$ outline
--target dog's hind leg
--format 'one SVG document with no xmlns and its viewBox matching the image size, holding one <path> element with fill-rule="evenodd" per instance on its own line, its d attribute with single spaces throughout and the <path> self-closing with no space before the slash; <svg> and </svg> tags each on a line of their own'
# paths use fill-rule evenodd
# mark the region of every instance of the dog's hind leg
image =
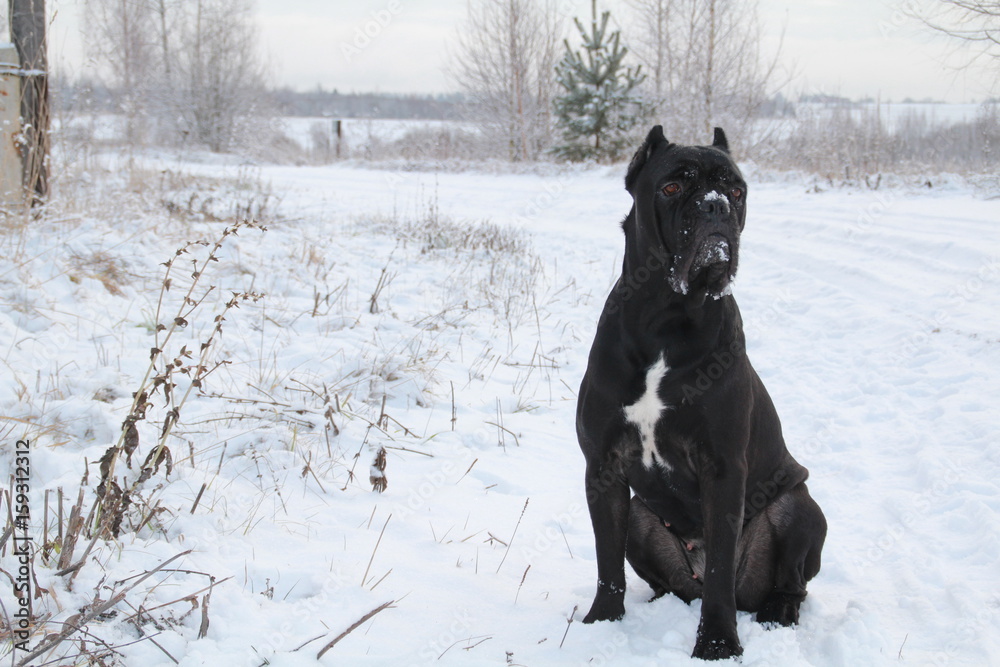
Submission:
<svg viewBox="0 0 1000 667">
<path fill-rule="evenodd" d="M 636 573 L 652 587 L 655 599 L 671 592 L 687 603 L 702 596 L 702 581 L 704 562 L 703 553 L 693 553 L 684 542 L 668 529 L 660 518 L 655 514 L 637 497 L 633 497 L 630 505 L 626 552 L 626 558 Z M 696 545 L 699 551 L 703 545 Z"/>
<path fill-rule="evenodd" d="M 806 583 L 819 572 L 821 551 L 826 535 L 827 525 L 823 513 L 809 494 L 805 484 L 801 484 L 778 498 L 748 524 L 744 530 L 750 540 L 743 552 L 744 559 L 756 561 L 745 572 L 738 585 L 737 599 L 744 598 L 740 607 L 749 611 L 757 610 L 757 621 L 763 624 L 793 625 L 798 622 L 800 605 L 806 594 Z M 761 589 L 769 583 L 767 591 Z"/>
</svg>

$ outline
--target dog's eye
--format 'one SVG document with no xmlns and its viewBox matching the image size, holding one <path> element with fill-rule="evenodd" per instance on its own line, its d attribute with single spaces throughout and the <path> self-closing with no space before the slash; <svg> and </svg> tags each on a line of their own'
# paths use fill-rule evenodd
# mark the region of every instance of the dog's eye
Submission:
<svg viewBox="0 0 1000 667">
<path fill-rule="evenodd" d="M 670 196 L 678 194 L 682 189 L 681 184 L 674 182 L 669 183 L 663 187 L 662 192 L 666 195 Z"/>
<path fill-rule="evenodd" d="M 732 197 L 736 200 L 740 200 L 743 195 L 743 190 L 740 188 L 735 188 L 731 190 Z"/>
</svg>

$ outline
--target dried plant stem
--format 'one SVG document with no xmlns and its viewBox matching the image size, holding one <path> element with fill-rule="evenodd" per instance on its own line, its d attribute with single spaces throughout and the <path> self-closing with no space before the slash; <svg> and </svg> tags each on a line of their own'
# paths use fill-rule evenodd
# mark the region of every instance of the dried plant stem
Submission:
<svg viewBox="0 0 1000 667">
<path fill-rule="evenodd" d="M 238 307 L 241 301 L 251 300 L 257 301 L 261 296 L 254 293 L 234 293 L 232 297 L 225 305 L 221 313 L 215 316 L 215 324 L 207 341 L 201 344 L 201 352 L 195 372 L 180 401 L 174 403 L 173 409 L 168 412 L 159 441 L 151 456 L 154 468 L 157 467 L 168 438 L 173 427 L 178 421 L 181 409 L 186 403 L 193 389 L 200 388 L 205 377 L 225 363 L 221 362 L 209 368 L 209 357 L 216 339 L 220 335 L 225 315 L 232 309 Z M 133 484 L 130 491 L 134 490 L 143 479 L 141 475 Z M 214 250 L 219 248 L 221 244 L 217 243 Z"/>
<path fill-rule="evenodd" d="M 522 587 L 526 579 L 527 574 L 530 569 L 531 565 L 529 564 L 526 568 L 522 576 L 522 578 L 516 592 L 515 597 L 514 604 L 516 605 L 519 594 Z"/>
<path fill-rule="evenodd" d="M 462 650 L 468 651 L 489 640 L 493 637 L 485 635 L 483 636 L 473 637 L 469 637 L 457 640 L 447 647 L 437 658 L 437 660 L 441 660 L 446 653 L 452 648 L 464 641 L 469 642 L 474 640 L 478 640 L 475 644 L 471 644 L 462 648 Z"/>
<path fill-rule="evenodd" d="M 510 539 L 506 546 L 506 549 L 503 557 L 496 571 L 498 574 L 508 554 L 519 526 L 526 510 L 530 497 L 526 499 L 526 500 L 514 530 Z"/>
<path fill-rule="evenodd" d="M 376 286 L 370 298 L 370 314 L 378 314 L 380 310 L 378 303 L 378 299 L 382 292 L 396 277 L 396 273 L 388 274 L 388 269 L 392 260 L 392 256 L 395 250 L 390 255 L 385 265 L 382 269 Z"/>
<path fill-rule="evenodd" d="M 388 523 L 391 518 L 392 514 L 387 517 L 379 536 L 368 564 L 364 573 L 361 586 L 364 586 L 367 580 L 369 571 L 374 559 Z"/>
<path fill-rule="evenodd" d="M 450 382 L 451 392 L 451 430 L 455 431 L 457 420 L 457 414 L 455 400 L 454 381 Z"/>
<path fill-rule="evenodd" d="M 396 601 L 392 600 L 379 606 L 367 613 L 319 651 L 317 655 L 317 660 L 321 658 L 325 653 L 345 637 L 375 615 L 388 608 L 391 608 Z"/>
<path fill-rule="evenodd" d="M 569 555 L 572 560 L 574 558 L 573 554 L 565 534 L 562 524 L 558 523 L 561 533 L 564 539 L 564 543 L 566 544 Z"/>
<path fill-rule="evenodd" d="M 199 491 L 194 501 L 189 514 L 194 514 L 195 511 L 207 487 L 207 483 L 202 483 Z"/>
<path fill-rule="evenodd" d="M 122 601 L 128 592 L 175 560 L 191 553 L 191 550 L 186 550 L 161 563 L 138 578 L 132 583 L 114 595 L 106 601 L 95 600 L 93 606 L 80 614 L 72 623 L 67 622 L 58 634 L 51 634 L 38 645 L 35 650 L 26 655 L 17 663 L 18 667 L 31 665 L 33 660 L 50 651 L 95 618 L 103 614 Z"/>
<path fill-rule="evenodd" d="M 466 476 L 467 476 L 474 466 L 478 461 L 478 458 L 475 458 L 463 475 L 459 479 L 457 483 L 456 481 L 456 484 L 462 480 Z"/>
<path fill-rule="evenodd" d="M 198 634 L 199 639 L 204 638 L 207 634 L 209 626 L 209 618 L 208 613 L 211 596 L 215 580 L 214 576 L 210 578 L 211 584 L 208 591 L 203 598 L 202 603 L 202 616 Z"/>
<path fill-rule="evenodd" d="M 63 541 L 63 535 L 60 535 L 61 550 L 57 565 L 58 569 L 63 571 L 70 567 L 72 560 L 75 545 L 83 526 L 81 511 L 84 499 L 84 487 L 81 483 L 77 502 L 71 508 L 65 534 L 65 541 Z"/>
<path fill-rule="evenodd" d="M 247 226 L 265 230 L 256 223 L 245 220 L 225 228 L 213 245 L 208 255 L 200 264 L 195 259 L 191 283 L 179 306 L 176 314 L 169 326 L 161 323 L 165 295 L 172 282 L 171 273 L 178 257 L 189 252 L 192 246 L 209 246 L 207 241 L 190 242 L 176 251 L 174 257 L 165 262 L 166 270 L 157 303 L 154 327 L 154 346 L 150 352 L 150 361 L 134 395 L 133 402 L 118 439 L 110 451 L 106 472 L 102 474 L 102 483 L 114 481 L 116 464 L 120 454 L 125 448 L 127 436 L 133 432 L 135 422 L 144 419 L 150 392 L 147 387 L 166 346 L 176 331 L 187 326 L 187 319 L 191 314 L 216 287 L 211 286 L 198 301 L 193 298 L 201 278 L 211 262 L 218 261 L 218 252 L 228 237 L 236 234 L 241 227 Z M 178 415 L 179 405 L 167 415 L 164 431 L 152 460 L 159 461 L 165 441 Z M 105 484 L 97 505 L 103 506 L 112 491 L 110 484 Z M 206 353 L 211 341 L 211 336 L 208 344 L 202 345 L 202 360 L 198 368 L 203 378 L 203 367 L 207 360 Z M 222 320 L 220 315 L 216 320 L 213 336 L 218 332 Z M 185 395 L 185 400 L 195 382 L 193 381 Z M 160 340 L 160 331 L 166 331 L 164 338 Z M 232 299 L 227 305 L 226 310 L 231 307 Z"/>
<path fill-rule="evenodd" d="M 560 650 L 562 648 L 566 638 L 568 634 L 569 629 L 573 621 L 579 605 L 575 605 L 571 613 L 567 619 L 567 627 L 559 645 Z"/>
</svg>

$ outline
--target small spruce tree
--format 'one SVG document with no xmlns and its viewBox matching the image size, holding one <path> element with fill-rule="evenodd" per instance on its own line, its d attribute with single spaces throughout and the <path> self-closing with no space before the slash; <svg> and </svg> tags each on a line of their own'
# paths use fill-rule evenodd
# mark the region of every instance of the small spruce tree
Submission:
<svg viewBox="0 0 1000 667">
<path fill-rule="evenodd" d="M 620 158 L 630 142 L 630 131 L 642 119 L 644 112 L 642 100 L 632 92 L 645 77 L 641 72 L 641 65 L 633 69 L 622 64 L 628 49 L 620 44 L 620 30 L 608 33 L 609 11 L 603 12 L 598 23 L 596 0 L 592 0 L 592 19 L 589 33 L 578 19 L 574 19 L 582 39 L 582 51 L 573 51 L 565 39 L 565 54 L 556 68 L 557 83 L 566 92 L 556 97 L 554 105 L 563 142 L 554 149 L 555 155 L 572 161 L 614 159 Z"/>
</svg>

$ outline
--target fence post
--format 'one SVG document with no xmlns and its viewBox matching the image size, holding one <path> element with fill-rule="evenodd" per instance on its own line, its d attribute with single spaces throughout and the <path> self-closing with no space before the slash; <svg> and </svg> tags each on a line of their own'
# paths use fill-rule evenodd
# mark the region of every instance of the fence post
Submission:
<svg viewBox="0 0 1000 667">
<path fill-rule="evenodd" d="M 21 64 L 21 116 L 22 130 L 20 146 L 22 165 L 22 186 L 32 206 L 43 202 L 49 193 L 48 172 L 49 134 L 50 118 L 46 43 L 45 0 L 9 0 L 10 33 Z"/>
<path fill-rule="evenodd" d="M 20 118 L 20 65 L 16 50 L 12 44 L 0 44 L 0 203 L 9 204 L 19 203 L 23 198 L 22 183 L 22 164 L 19 156 Z"/>
</svg>

